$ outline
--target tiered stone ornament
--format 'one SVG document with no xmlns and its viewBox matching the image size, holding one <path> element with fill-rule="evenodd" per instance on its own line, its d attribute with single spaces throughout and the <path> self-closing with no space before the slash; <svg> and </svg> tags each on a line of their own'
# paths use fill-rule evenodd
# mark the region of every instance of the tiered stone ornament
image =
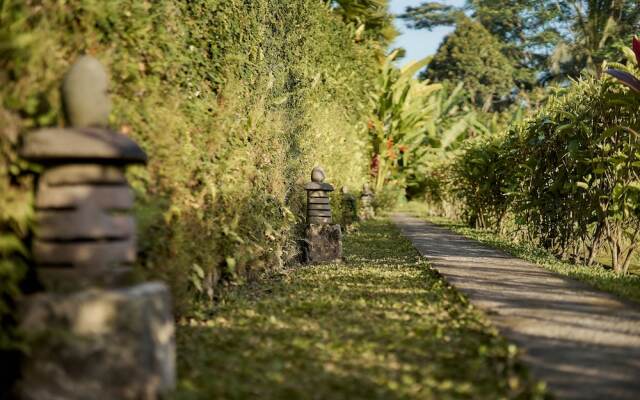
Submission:
<svg viewBox="0 0 640 400">
<path fill-rule="evenodd" d="M 26 296 L 19 306 L 18 325 L 22 332 L 37 339 L 31 342 L 29 352 L 21 364 L 20 379 L 16 385 L 17 397 L 23 399 L 158 399 L 175 386 L 175 359 L 174 326 L 169 289 L 165 284 L 156 282 L 133 285 L 128 276 L 136 257 L 135 222 L 130 212 L 133 206 L 133 194 L 123 171 L 128 164 L 145 164 L 147 157 L 141 148 L 129 138 L 107 128 L 110 109 L 107 72 L 95 58 L 84 56 L 77 60 L 66 75 L 62 88 L 69 128 L 46 128 L 25 134 L 21 152 L 22 157 L 43 167 L 37 182 L 35 198 L 36 220 L 32 250 L 36 274 L 46 291 Z"/>
<path fill-rule="evenodd" d="M 305 189 L 307 192 L 307 220 L 308 224 L 330 224 L 332 221 L 332 215 L 331 211 L 329 193 L 335 189 L 330 184 L 324 183 L 325 174 L 321 167 L 315 167 L 312 171 L 311 179 L 313 180 L 305 185 Z"/>
<path fill-rule="evenodd" d="M 21 151 L 22 158 L 42 165 L 44 169 L 38 180 L 35 199 L 36 227 L 32 250 L 38 276 L 46 289 L 58 291 L 74 290 L 93 285 L 112 286 L 122 283 L 136 258 L 135 233 L 135 221 L 129 213 L 133 206 L 133 193 L 126 180 L 124 172 L 125 165 L 146 163 L 147 156 L 136 143 L 127 137 L 106 128 L 110 109 L 107 87 L 108 83 L 106 71 L 98 61 L 90 57 L 82 57 L 70 69 L 63 83 L 63 95 L 67 116 L 72 128 L 45 128 L 26 134 Z"/>
<path fill-rule="evenodd" d="M 312 171 L 311 177 L 312 181 L 303 186 L 307 192 L 307 226 L 304 253 L 306 262 L 316 263 L 321 262 L 339 262 L 342 257 L 341 228 L 339 224 L 332 224 L 332 215 L 331 211 L 329 193 L 334 190 L 333 186 L 324 182 L 325 174 L 321 167 L 315 167 Z"/>
<path fill-rule="evenodd" d="M 341 190 L 342 194 L 342 222 L 347 232 L 352 224 L 358 221 L 357 208 L 357 204 L 356 197 L 350 193 L 347 186 L 343 186 Z"/>
<path fill-rule="evenodd" d="M 373 218 L 375 216 L 374 207 L 373 209 L 374 194 L 371 190 L 368 183 L 365 183 L 360 197 L 360 219 L 365 220 Z"/>
</svg>

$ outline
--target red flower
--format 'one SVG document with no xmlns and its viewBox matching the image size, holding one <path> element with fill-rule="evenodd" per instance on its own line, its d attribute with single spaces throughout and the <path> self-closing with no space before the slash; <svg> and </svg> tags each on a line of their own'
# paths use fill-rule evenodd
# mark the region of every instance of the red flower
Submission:
<svg viewBox="0 0 640 400">
<path fill-rule="evenodd" d="M 394 142 L 393 144 L 393 140 L 392 138 L 388 138 L 386 142 L 386 146 L 388 150 L 392 149 Z"/>
<path fill-rule="evenodd" d="M 634 36 L 633 41 L 632 47 L 635 54 L 638 65 L 640 66 L 640 39 Z"/>
<path fill-rule="evenodd" d="M 376 176 L 378 171 L 379 165 L 379 155 L 376 154 L 372 156 L 370 167 L 371 172 L 371 176 Z"/>
</svg>

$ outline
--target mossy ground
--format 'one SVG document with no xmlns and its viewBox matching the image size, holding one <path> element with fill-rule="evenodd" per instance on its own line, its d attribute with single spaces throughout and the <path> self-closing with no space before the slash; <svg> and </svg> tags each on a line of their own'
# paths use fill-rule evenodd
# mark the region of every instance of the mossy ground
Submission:
<svg viewBox="0 0 640 400">
<path fill-rule="evenodd" d="M 356 232 L 347 236 L 344 243 L 345 263 L 300 267 L 270 279 L 256 287 L 248 285 L 226 296 L 207 319 L 181 324 L 177 332 L 179 385 L 174 397 L 178 399 L 247 398 L 275 399 L 296 398 L 325 399 L 405 399 L 458 399 L 542 398 L 543 388 L 528 378 L 526 370 L 519 364 L 515 347 L 505 342 L 480 312 L 441 278 L 387 220 L 376 220 L 362 224 Z"/>
</svg>

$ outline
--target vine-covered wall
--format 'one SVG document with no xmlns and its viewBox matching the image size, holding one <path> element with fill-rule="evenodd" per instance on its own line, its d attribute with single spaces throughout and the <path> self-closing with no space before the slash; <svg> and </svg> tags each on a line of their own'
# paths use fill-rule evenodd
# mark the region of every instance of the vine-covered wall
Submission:
<svg viewBox="0 0 640 400">
<path fill-rule="evenodd" d="M 0 2 L 0 293 L 0 316 L 6 320 L 30 258 L 27 243 L 31 228 L 32 173 L 34 168 L 17 158 L 16 151 L 22 133 L 40 126 L 64 125 L 59 88 L 64 73 L 79 54 L 93 54 L 110 70 L 113 105 L 110 125 L 137 140 L 149 155 L 149 166 L 132 169 L 129 174 L 137 196 L 136 212 L 139 223 L 139 269 L 143 277 L 163 279 L 172 286 L 179 315 L 192 312 L 197 301 L 213 298 L 220 283 L 246 279 L 265 269 L 276 269 L 296 258 L 304 207 L 302 186 L 315 164 L 324 166 L 330 183 L 357 188 L 365 181 L 367 172 L 367 140 L 363 124 L 369 82 L 376 73 L 375 44 L 356 39 L 355 27 L 345 25 L 323 1 L 235 0 L 143 1 L 139 0 L 9 1 Z"/>
</svg>

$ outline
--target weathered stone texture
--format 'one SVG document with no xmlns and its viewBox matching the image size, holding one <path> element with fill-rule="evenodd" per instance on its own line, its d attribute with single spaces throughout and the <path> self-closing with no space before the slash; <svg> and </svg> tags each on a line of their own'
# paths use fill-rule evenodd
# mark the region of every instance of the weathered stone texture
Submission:
<svg viewBox="0 0 640 400">
<path fill-rule="evenodd" d="M 76 163 L 80 160 L 86 160 L 92 163 L 105 162 L 120 164 L 146 163 L 147 157 L 143 150 L 133 141 L 124 135 L 104 128 L 44 128 L 26 134 L 21 152 L 22 156 L 27 159 L 45 164 L 52 163 L 60 164 L 73 159 Z"/>
<path fill-rule="evenodd" d="M 21 306 L 20 327 L 32 342 L 32 350 L 25 362 L 22 372 L 23 376 L 17 386 L 17 394 L 20 399 L 31 400 L 71 400 L 156 399 L 175 386 L 175 359 L 174 326 L 168 288 L 161 283 L 147 283 L 127 289 L 115 290 L 105 290 L 93 289 L 72 294 L 38 294 L 27 299 Z"/>
<path fill-rule="evenodd" d="M 99 60 L 89 55 L 78 57 L 65 76 L 62 87 L 62 91 L 67 118 L 71 125 L 79 127 L 92 126 L 107 126 L 111 107 L 111 103 L 108 92 L 109 86 L 109 78 L 106 70 Z"/>
<path fill-rule="evenodd" d="M 370 189 L 368 184 L 363 185 L 363 189 L 362 193 L 360 197 L 360 206 L 359 215 L 360 219 L 365 220 L 375 217 L 375 213 L 373 205 L 374 197 L 374 193 Z"/>
<path fill-rule="evenodd" d="M 314 263 L 329 262 L 339 262 L 342 258 L 342 243 L 341 238 L 342 234 L 340 225 L 336 224 L 315 224 L 311 223 L 306 229 L 305 252 L 306 262 Z"/>
<path fill-rule="evenodd" d="M 91 164 L 72 164 L 68 165 L 62 165 L 50 168 L 44 171 L 40 177 L 41 180 L 50 186 L 81 184 L 126 184 L 127 182 L 124 173 L 123 168 L 115 166 Z"/>
<path fill-rule="evenodd" d="M 358 216 L 357 201 L 354 195 L 351 194 L 346 186 L 343 186 L 341 190 L 342 194 L 342 223 L 345 230 L 348 231 L 351 225 L 358 221 Z"/>
</svg>

